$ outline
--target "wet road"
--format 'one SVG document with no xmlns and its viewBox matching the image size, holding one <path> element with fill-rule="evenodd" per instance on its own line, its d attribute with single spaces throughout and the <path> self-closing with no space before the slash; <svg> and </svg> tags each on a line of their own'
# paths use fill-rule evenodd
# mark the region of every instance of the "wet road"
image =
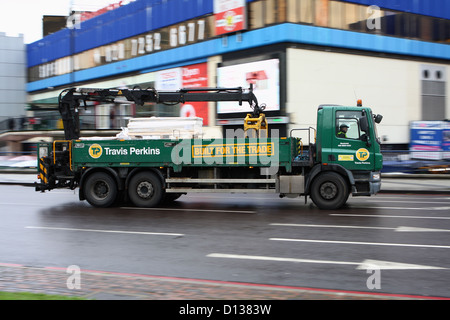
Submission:
<svg viewBox="0 0 450 320">
<path fill-rule="evenodd" d="M 13 186 L 0 186 L 1 223 L 0 228 L 0 264 L 17 264 L 35 267 L 66 267 L 77 264 L 81 269 L 150 275 L 214 280 L 369 292 L 450 297 L 450 197 L 443 195 L 380 195 L 370 198 L 352 198 L 346 208 L 338 211 L 322 211 L 300 199 L 280 199 L 276 196 L 258 195 L 234 195 L 200 194 L 183 196 L 170 207 L 147 209 L 124 207 L 98 209 L 78 200 L 78 196 L 74 191 L 56 190 L 42 194 L 29 187 Z"/>
</svg>

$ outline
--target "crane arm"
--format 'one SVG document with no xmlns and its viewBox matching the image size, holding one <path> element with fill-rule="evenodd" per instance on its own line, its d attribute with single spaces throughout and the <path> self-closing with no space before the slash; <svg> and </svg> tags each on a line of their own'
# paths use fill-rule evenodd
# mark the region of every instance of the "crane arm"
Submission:
<svg viewBox="0 0 450 320">
<path fill-rule="evenodd" d="M 246 92 L 242 87 L 232 88 L 207 88 L 181 89 L 177 91 L 158 91 L 154 89 L 101 89 L 77 88 L 67 89 L 61 92 L 58 99 L 59 109 L 63 122 L 65 135 L 66 140 L 78 139 L 80 135 L 79 114 L 78 110 L 82 102 L 86 108 L 87 106 L 86 102 L 93 101 L 111 103 L 115 102 L 117 98 L 124 98 L 128 101 L 140 105 L 149 102 L 153 103 L 172 104 L 189 102 L 208 101 L 216 102 L 223 101 L 234 101 L 242 105 L 243 102 L 248 102 L 255 114 L 260 111 L 256 97 L 251 86 Z"/>
</svg>

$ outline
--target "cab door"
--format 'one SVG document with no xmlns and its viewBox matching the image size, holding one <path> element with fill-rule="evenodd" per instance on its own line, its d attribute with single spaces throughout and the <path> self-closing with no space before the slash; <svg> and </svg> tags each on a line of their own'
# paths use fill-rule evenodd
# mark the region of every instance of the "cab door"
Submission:
<svg viewBox="0 0 450 320">
<path fill-rule="evenodd" d="M 362 125 L 363 118 L 367 116 L 363 110 L 363 109 L 348 108 L 346 109 L 337 109 L 335 113 L 335 135 L 333 136 L 332 151 L 332 161 L 329 162 L 341 165 L 349 170 L 363 170 L 374 171 L 375 156 L 373 151 L 373 147 L 368 141 L 369 132 L 363 131 L 364 125 Z M 344 130 L 346 126 L 348 129 Z"/>
</svg>

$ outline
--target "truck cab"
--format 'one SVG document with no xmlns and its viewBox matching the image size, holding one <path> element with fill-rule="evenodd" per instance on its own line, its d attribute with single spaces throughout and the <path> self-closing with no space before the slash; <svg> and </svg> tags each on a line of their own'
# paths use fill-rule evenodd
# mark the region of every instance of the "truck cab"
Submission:
<svg viewBox="0 0 450 320">
<path fill-rule="evenodd" d="M 354 196 L 367 196 L 375 194 L 380 190 L 381 186 L 380 173 L 383 161 L 382 158 L 380 140 L 377 134 L 376 125 L 382 121 L 382 115 L 373 115 L 370 108 L 360 106 L 350 107 L 331 105 L 323 105 L 319 107 L 317 117 L 317 137 L 316 141 L 317 145 L 316 163 L 319 163 L 322 171 L 333 171 L 339 173 L 348 179 L 348 184 L 351 188 L 350 193 Z M 332 197 L 330 193 L 339 186 L 337 185 L 329 184 L 329 188 L 322 188 L 322 198 Z"/>
</svg>

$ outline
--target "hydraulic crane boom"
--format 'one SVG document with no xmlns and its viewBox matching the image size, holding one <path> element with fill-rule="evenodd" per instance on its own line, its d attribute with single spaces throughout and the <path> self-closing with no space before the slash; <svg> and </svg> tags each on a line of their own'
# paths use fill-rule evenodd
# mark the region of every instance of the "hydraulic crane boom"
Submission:
<svg viewBox="0 0 450 320">
<path fill-rule="evenodd" d="M 235 101 L 242 105 L 242 102 L 248 102 L 255 115 L 259 115 L 262 110 L 258 105 L 257 99 L 251 86 L 247 92 L 242 87 L 232 88 L 207 88 L 181 89 L 177 91 L 158 91 L 154 89 L 105 89 L 73 88 L 62 91 L 58 99 L 59 107 L 59 111 L 62 117 L 65 135 L 66 140 L 78 139 L 80 135 L 79 114 L 78 109 L 81 105 L 81 101 L 87 107 L 86 101 L 92 101 L 112 103 L 118 98 L 125 98 L 127 101 L 141 105 L 147 102 L 169 104 L 202 101 L 211 101 L 215 102 L 224 101 Z"/>
</svg>

